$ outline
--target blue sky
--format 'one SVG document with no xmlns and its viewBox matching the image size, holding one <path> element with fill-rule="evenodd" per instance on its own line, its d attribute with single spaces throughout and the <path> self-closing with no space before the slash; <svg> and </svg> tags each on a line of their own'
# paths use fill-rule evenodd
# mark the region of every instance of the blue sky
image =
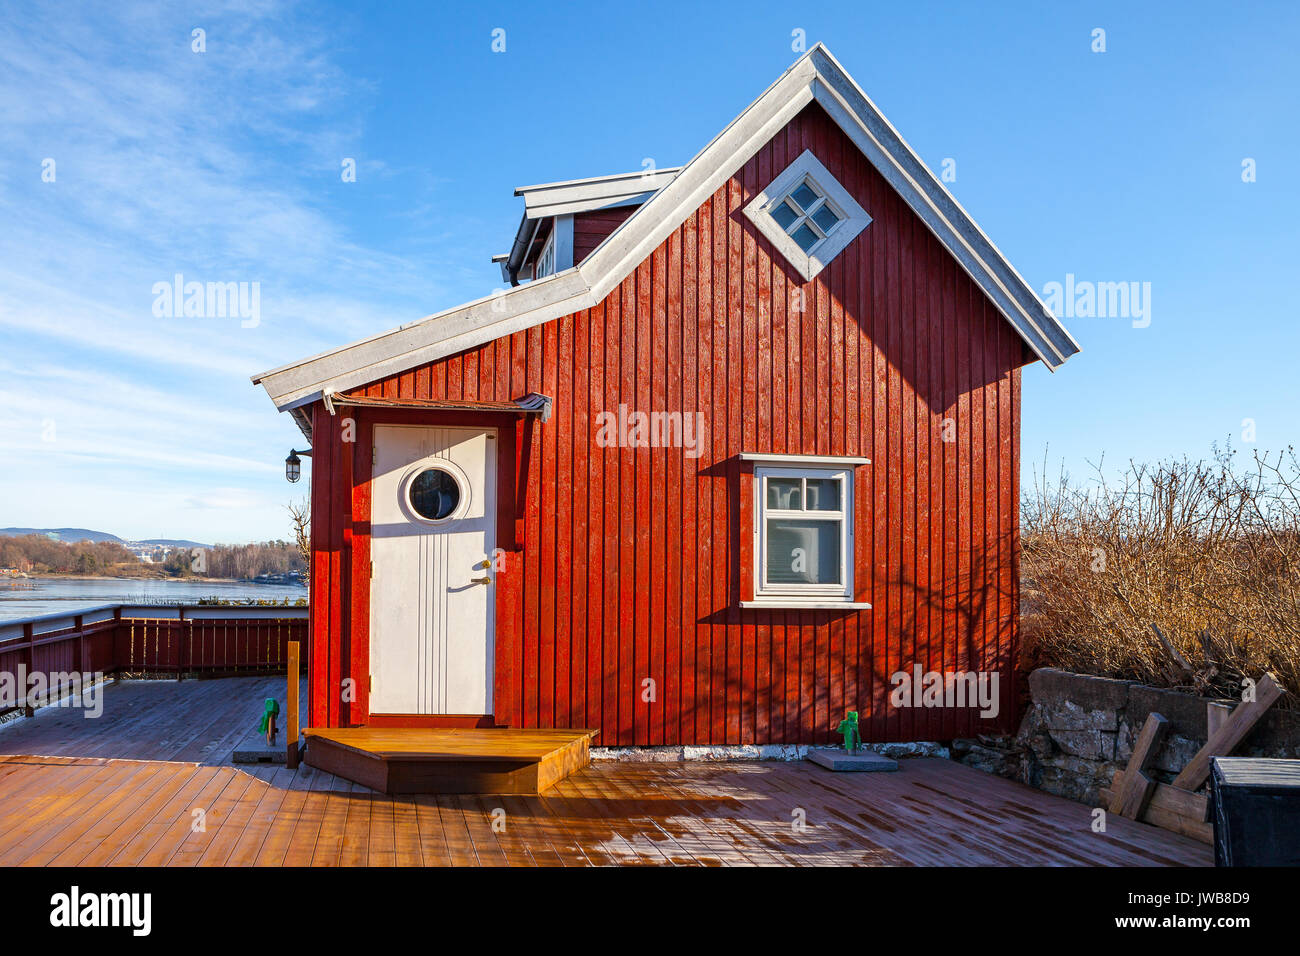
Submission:
<svg viewBox="0 0 1300 956">
<path fill-rule="evenodd" d="M 792 31 L 826 44 L 933 169 L 956 162 L 951 190 L 1037 291 L 1072 274 L 1078 281 L 1150 283 L 1149 325 L 1120 316 L 1067 321 L 1084 350 L 1055 375 L 1036 364 L 1024 373 L 1024 476 L 1044 459 L 1083 477 L 1089 461 L 1205 454 L 1216 439 L 1247 449 L 1242 420 L 1254 420 L 1256 447 L 1277 449 L 1297 440 L 1295 279 L 1300 198 L 1294 167 L 1300 152 L 1300 8 L 1293 4 L 816 4 L 802 11 L 789 4 L 129 4 L 8 4 L 0 27 L 0 526 L 88 526 L 128 536 L 242 541 L 289 535 L 284 504 L 306 492 L 283 481 L 283 456 L 304 439 L 248 376 L 488 293 L 501 284 L 490 255 L 506 250 L 522 209 L 513 186 L 684 163 L 793 61 Z M 156 316 L 154 286 L 180 273 L 186 280 L 258 283 L 261 320 Z M 506 52 L 491 51 L 493 29 L 505 29 Z M 345 158 L 356 160 L 356 183 L 340 177 Z M 1256 182 L 1242 182 L 1245 159 L 1255 160 Z M 193 29 L 204 30 L 205 52 L 193 52 Z M 1105 30 L 1105 52 L 1093 52 L 1095 29 Z"/>
</svg>

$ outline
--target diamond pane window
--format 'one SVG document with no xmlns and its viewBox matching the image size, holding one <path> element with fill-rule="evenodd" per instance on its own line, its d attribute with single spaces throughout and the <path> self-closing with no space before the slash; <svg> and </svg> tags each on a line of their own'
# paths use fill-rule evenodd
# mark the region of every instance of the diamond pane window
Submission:
<svg viewBox="0 0 1300 956">
<path fill-rule="evenodd" d="M 808 149 L 771 182 L 765 190 L 745 207 L 745 214 L 771 243 L 806 280 L 813 278 L 829 261 L 852 241 L 871 220 L 858 202 L 839 183 Z"/>
<path fill-rule="evenodd" d="M 794 241 L 803 252 L 809 253 L 832 232 L 842 219 L 825 196 L 808 177 L 798 182 L 789 195 L 772 209 L 771 216 L 776 222 Z"/>
</svg>

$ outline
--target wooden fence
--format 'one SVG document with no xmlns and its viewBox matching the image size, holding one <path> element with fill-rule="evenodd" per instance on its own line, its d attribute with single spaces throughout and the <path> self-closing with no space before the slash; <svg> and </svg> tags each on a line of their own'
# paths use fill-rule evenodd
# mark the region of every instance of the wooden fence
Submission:
<svg viewBox="0 0 1300 956">
<path fill-rule="evenodd" d="M 125 605 L 117 604 L 0 622 L 0 675 L 34 674 L 173 674 L 178 677 L 283 671 L 288 663 L 288 641 L 297 640 L 306 650 L 308 608 L 204 605 Z M 0 713 L 29 708 L 26 683 L 15 688 L 15 698 L 0 700 Z"/>
</svg>

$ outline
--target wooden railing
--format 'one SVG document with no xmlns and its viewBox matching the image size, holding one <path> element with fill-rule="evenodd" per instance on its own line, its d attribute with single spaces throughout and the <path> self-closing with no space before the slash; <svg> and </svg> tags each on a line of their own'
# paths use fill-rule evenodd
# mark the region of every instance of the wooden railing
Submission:
<svg viewBox="0 0 1300 956">
<path fill-rule="evenodd" d="M 288 662 L 288 641 L 298 641 L 303 649 L 307 646 L 307 607 L 192 605 L 130 605 L 114 604 L 0 622 L 0 674 L 95 674 L 140 674 L 211 675 L 284 671 Z M 0 702 L 0 713 L 27 706 L 24 686 L 16 689 L 19 703 Z"/>
</svg>

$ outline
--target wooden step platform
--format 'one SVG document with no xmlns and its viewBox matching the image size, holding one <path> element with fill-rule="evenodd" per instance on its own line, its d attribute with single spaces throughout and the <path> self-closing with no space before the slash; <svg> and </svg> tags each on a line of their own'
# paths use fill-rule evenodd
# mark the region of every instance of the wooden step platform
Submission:
<svg viewBox="0 0 1300 956">
<path fill-rule="evenodd" d="M 599 733 L 595 730 L 546 729 L 314 728 L 303 731 L 307 741 L 306 764 L 385 793 L 494 794 L 539 795 L 573 772 L 589 765 L 589 741 Z"/>
</svg>

